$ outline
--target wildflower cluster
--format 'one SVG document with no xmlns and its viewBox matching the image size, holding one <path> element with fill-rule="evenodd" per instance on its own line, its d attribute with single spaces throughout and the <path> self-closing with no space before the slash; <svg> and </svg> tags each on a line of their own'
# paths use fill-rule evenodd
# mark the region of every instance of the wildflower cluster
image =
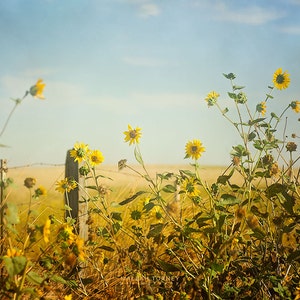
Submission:
<svg viewBox="0 0 300 300">
<path fill-rule="evenodd" d="M 79 167 L 79 178 L 66 177 L 56 182 L 56 191 L 63 193 L 66 204 L 63 212 L 72 212 L 68 195 L 81 191 L 83 195 L 73 208 L 78 215 L 66 214 L 62 222 L 54 213 L 41 221 L 32 214 L 31 201 L 47 195 L 46 189 L 41 186 L 35 188 L 37 180 L 30 176 L 23 181 L 30 198 L 26 222 L 20 220 L 17 207 L 9 201 L 4 205 L 4 227 L 6 235 L 0 243 L 3 247 L 1 255 L 2 273 L 0 280 L 0 295 L 14 299 L 36 298 L 45 299 L 49 296 L 69 300 L 73 298 L 116 299 L 130 298 L 143 299 L 300 299 L 300 238 L 299 176 L 297 134 L 292 132 L 290 141 L 287 126 L 280 130 L 281 121 L 288 110 L 299 113 L 300 101 L 292 99 L 282 113 L 271 112 L 268 119 L 273 90 L 286 90 L 290 84 L 289 73 L 279 68 L 273 75 L 273 86 L 269 86 L 266 98 L 256 104 L 253 111 L 249 108 L 250 97 L 243 92 L 244 86 L 235 85 L 236 76 L 232 73 L 222 75 L 231 82 L 231 91 L 227 93 L 231 105 L 222 109 L 223 100 L 217 91 L 210 91 L 204 100 L 208 106 L 217 108 L 238 134 L 240 142 L 232 146 L 229 165 L 214 180 L 203 176 L 199 161 L 206 150 L 200 139 L 189 140 L 182 149 L 186 159 L 191 159 L 192 163 L 184 169 L 153 174 L 148 170 L 139 147 L 143 129 L 129 125 L 123 133 L 125 142 L 134 146 L 134 155 L 138 164 L 137 169 L 129 166 L 126 159 L 119 160 L 118 167 L 120 174 L 126 168 L 134 172 L 144 183 L 136 181 L 134 186 L 107 188 L 103 181 L 112 179 L 100 174 L 96 167 L 105 160 L 100 150 L 91 150 L 87 144 L 77 142 L 68 153 L 68 158 Z M 38 81 L 28 93 L 43 100 L 44 82 Z M 87 233 L 81 228 L 82 223 L 88 227 Z"/>
</svg>

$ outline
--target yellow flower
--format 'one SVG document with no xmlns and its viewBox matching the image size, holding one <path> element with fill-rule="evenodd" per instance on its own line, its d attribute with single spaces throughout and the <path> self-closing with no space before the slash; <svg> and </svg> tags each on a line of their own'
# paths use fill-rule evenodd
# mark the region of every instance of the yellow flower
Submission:
<svg viewBox="0 0 300 300">
<path fill-rule="evenodd" d="M 60 230 L 61 234 L 61 235 L 64 241 L 68 241 L 66 242 L 70 245 L 73 244 L 74 240 L 75 242 L 76 236 L 73 232 L 73 228 L 69 225 L 64 225 L 61 231 Z"/>
<path fill-rule="evenodd" d="M 72 300 L 72 294 L 68 295 L 67 294 L 64 298 L 64 300 Z"/>
<path fill-rule="evenodd" d="M 47 219 L 43 228 L 43 237 L 45 242 L 48 243 L 49 243 L 49 237 L 51 232 L 50 231 L 51 220 L 49 219 Z"/>
<path fill-rule="evenodd" d="M 300 298 L 300 286 L 295 288 L 297 289 L 294 291 L 295 298 L 293 299 L 295 300 L 299 300 Z"/>
<path fill-rule="evenodd" d="M 77 187 L 77 184 L 75 180 L 70 178 L 65 178 L 65 179 L 58 181 L 56 184 L 57 187 L 54 189 L 57 190 L 59 192 L 63 193 L 68 192 L 69 194 L 69 192 Z"/>
<path fill-rule="evenodd" d="M 37 198 L 40 196 L 46 196 L 47 194 L 47 189 L 46 191 L 45 187 L 41 186 L 39 186 L 35 191 L 34 197 Z"/>
<path fill-rule="evenodd" d="M 8 250 L 7 248 L 7 253 L 6 257 L 12 258 L 17 256 L 21 256 L 22 255 L 22 251 L 18 249 L 14 248 L 9 248 Z"/>
<path fill-rule="evenodd" d="M 205 152 L 205 148 L 202 146 L 202 142 L 199 140 L 195 140 L 197 139 L 190 141 L 186 144 L 185 149 L 186 154 L 185 158 L 187 158 L 191 157 L 196 160 L 200 158 L 203 152 Z"/>
<path fill-rule="evenodd" d="M 87 144 L 76 142 L 78 143 L 75 143 L 74 147 L 70 152 L 70 156 L 74 158 L 74 161 L 78 161 L 79 163 L 86 159 L 89 153 L 89 149 Z"/>
<path fill-rule="evenodd" d="M 300 111 L 300 101 L 292 101 L 290 105 L 293 110 L 297 113 L 299 113 Z"/>
<path fill-rule="evenodd" d="M 129 145 L 136 143 L 138 144 L 141 136 L 141 128 L 137 127 L 134 130 L 129 124 L 128 127 L 128 131 L 124 131 L 125 139 L 124 137 L 125 142 L 129 142 Z"/>
<path fill-rule="evenodd" d="M 195 179 L 193 178 L 187 178 L 183 181 L 182 186 L 182 190 L 188 195 L 186 196 L 192 197 L 196 197 L 200 195 L 200 192 L 198 188 L 197 187 L 197 183 Z"/>
<path fill-rule="evenodd" d="M 276 70 L 273 76 L 273 82 L 275 87 L 280 90 L 288 88 L 289 84 L 290 84 L 290 80 L 289 75 L 286 71 L 284 72 L 283 73 L 282 68 L 280 68 Z"/>
<path fill-rule="evenodd" d="M 262 116 L 264 116 L 266 112 L 266 102 L 264 101 L 260 103 L 256 106 L 256 111 L 260 113 L 261 113 Z"/>
<path fill-rule="evenodd" d="M 102 153 L 98 150 L 94 150 L 89 153 L 89 157 L 90 165 L 93 167 L 103 162 L 104 161 L 104 157 Z"/>
<path fill-rule="evenodd" d="M 45 99 L 44 94 L 43 96 L 43 91 L 46 84 L 45 83 L 44 84 L 42 79 L 39 79 L 35 85 L 31 87 L 29 92 L 34 98 Z"/>
<path fill-rule="evenodd" d="M 208 93 L 207 97 L 205 98 L 206 102 L 207 100 L 208 106 L 212 106 L 216 103 L 219 96 L 220 96 L 217 92 L 213 91 L 209 92 L 211 93 Z"/>
<path fill-rule="evenodd" d="M 77 237 L 75 242 L 75 246 L 74 251 L 80 261 L 84 261 L 85 259 L 84 244 L 84 240 L 82 238 L 78 237 Z"/>
</svg>

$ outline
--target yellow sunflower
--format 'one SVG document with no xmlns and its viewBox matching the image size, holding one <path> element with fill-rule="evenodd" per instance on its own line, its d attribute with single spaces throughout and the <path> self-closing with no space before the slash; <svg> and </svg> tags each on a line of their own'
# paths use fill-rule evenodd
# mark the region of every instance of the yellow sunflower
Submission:
<svg viewBox="0 0 300 300">
<path fill-rule="evenodd" d="M 141 133 L 141 128 L 137 127 L 134 130 L 129 124 L 128 126 L 128 131 L 124 131 L 125 139 L 124 137 L 125 142 L 129 142 L 129 145 L 136 143 L 137 145 L 139 142 L 139 140 L 142 134 Z"/>
<path fill-rule="evenodd" d="M 186 154 L 185 158 L 187 158 L 191 157 L 191 158 L 196 160 L 200 158 L 203 152 L 205 152 L 205 148 L 203 146 L 201 141 L 199 140 L 193 139 L 195 140 L 190 141 L 186 144 L 185 149 Z"/>
<path fill-rule="evenodd" d="M 45 196 L 47 195 L 47 191 L 45 187 L 44 186 L 40 186 L 35 190 L 34 197 L 38 198 L 40 196 Z"/>
<path fill-rule="evenodd" d="M 46 243 L 49 243 L 49 237 L 51 232 L 50 231 L 51 220 L 49 219 L 47 219 L 44 225 L 43 230 L 43 238 Z"/>
<path fill-rule="evenodd" d="M 200 195 L 200 191 L 197 186 L 197 180 L 196 182 L 195 178 L 186 178 L 182 183 L 182 189 L 187 195 L 188 196 L 192 198 L 193 197 L 201 196 Z"/>
<path fill-rule="evenodd" d="M 70 152 L 70 156 L 74 158 L 74 161 L 78 161 L 79 163 L 86 159 L 88 157 L 89 151 L 88 145 L 83 143 L 77 143 L 79 142 L 75 143 L 74 147 Z"/>
<path fill-rule="evenodd" d="M 262 116 L 264 116 L 266 112 L 266 102 L 264 101 L 260 103 L 256 106 L 256 111 L 260 113 L 261 113 Z"/>
<path fill-rule="evenodd" d="M 292 101 L 290 105 L 293 110 L 297 113 L 299 113 L 300 111 L 300 101 Z"/>
<path fill-rule="evenodd" d="M 45 83 L 44 84 L 42 79 L 39 79 L 36 84 L 31 87 L 29 92 L 34 98 L 45 99 L 44 94 L 43 96 L 43 91 L 46 84 Z"/>
<path fill-rule="evenodd" d="M 273 82 L 275 87 L 280 90 L 288 88 L 289 84 L 290 84 L 290 80 L 289 75 L 286 71 L 284 72 L 283 73 L 282 68 L 280 68 L 276 70 L 273 76 Z"/>
<path fill-rule="evenodd" d="M 205 99 L 207 102 L 208 106 L 212 106 L 216 103 L 219 96 L 220 96 L 217 92 L 213 91 L 209 92 L 211 93 L 208 93 L 207 97 Z"/>
<path fill-rule="evenodd" d="M 56 187 L 55 190 L 62 193 L 69 192 L 77 187 L 77 184 L 75 180 L 70 178 L 66 178 L 62 180 L 61 180 L 56 183 Z"/>
<path fill-rule="evenodd" d="M 89 161 L 91 166 L 93 167 L 100 164 L 104 161 L 104 157 L 101 151 L 97 150 L 94 150 L 90 152 L 89 157 Z"/>
</svg>

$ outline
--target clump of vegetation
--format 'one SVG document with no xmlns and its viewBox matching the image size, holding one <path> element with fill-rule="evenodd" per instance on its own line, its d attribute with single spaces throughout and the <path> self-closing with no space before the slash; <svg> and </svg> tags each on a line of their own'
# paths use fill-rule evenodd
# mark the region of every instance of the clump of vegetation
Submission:
<svg viewBox="0 0 300 300">
<path fill-rule="evenodd" d="M 230 164 L 213 183 L 208 183 L 201 177 L 200 160 L 205 149 L 200 139 L 189 140 L 185 146 L 185 158 L 191 160 L 191 166 L 174 172 L 165 172 L 151 176 L 143 159 L 139 146 L 143 129 L 128 125 L 124 138 L 134 149 L 134 156 L 140 168 L 129 166 L 124 158 L 118 164 L 120 171 L 125 168 L 139 175 L 145 182 L 145 188 L 133 192 L 124 199 L 111 199 L 108 188 L 103 185 L 104 176 L 97 171 L 97 167 L 105 160 L 101 151 L 90 149 L 86 143 L 76 143 L 69 154 L 79 165 L 79 171 L 83 184 L 69 177 L 57 182 L 57 190 L 66 196 L 66 217 L 63 221 L 53 214 L 42 223 L 31 215 L 30 203 L 40 197 L 47 197 L 43 187 L 35 188 L 35 179 L 26 178 L 25 185 L 31 191 L 27 220 L 21 223 L 14 201 L 5 201 L 2 229 L 5 233 L 1 242 L 1 299 L 71 299 L 76 297 L 80 299 L 300 299 L 300 239 L 299 172 L 296 133 L 289 134 L 284 119 L 285 114 L 290 108 L 297 114 L 300 110 L 300 102 L 293 99 L 280 115 L 273 112 L 267 117 L 267 106 L 274 90 L 287 89 L 290 83 L 289 74 L 278 69 L 264 101 L 258 103 L 253 113 L 248 105 L 244 87 L 235 84 L 236 75 L 230 73 L 224 75 L 231 85 L 231 90 L 228 94 L 231 109 L 223 108 L 219 92 L 211 91 L 205 99 L 209 107 L 216 107 L 233 126 L 240 138 L 240 143 L 232 147 Z M 82 190 L 84 196 L 79 200 L 86 205 L 88 236 L 82 236 L 78 226 L 78 220 L 71 218 L 68 194 L 75 190 Z"/>
</svg>

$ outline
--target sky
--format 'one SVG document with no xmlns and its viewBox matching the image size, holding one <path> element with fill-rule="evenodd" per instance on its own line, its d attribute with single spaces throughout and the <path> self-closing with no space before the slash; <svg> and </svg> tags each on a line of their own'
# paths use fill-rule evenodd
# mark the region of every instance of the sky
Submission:
<svg viewBox="0 0 300 300">
<path fill-rule="evenodd" d="M 206 149 L 198 163 L 205 165 L 226 165 L 230 163 L 230 153 L 232 146 L 242 143 L 237 132 L 215 107 L 208 107 L 204 99 L 210 91 L 215 90 L 220 94 L 219 103 L 233 112 L 234 107 L 227 94 L 231 89 L 230 82 L 221 74 L 233 72 L 236 76 L 235 84 L 245 86 L 249 107 L 255 109 L 256 104 L 264 100 L 275 71 L 279 68 L 290 73 L 291 83 L 289 89 L 272 91 L 274 98 L 268 103 L 267 116 L 273 111 L 279 114 L 293 100 L 300 100 L 300 17 L 300 0 L 159 0 L 2 0 L 0 4 L 0 131 L 14 105 L 13 99 L 20 98 L 41 77 L 46 84 L 44 91 L 45 100 L 38 100 L 28 95 L 15 111 L 4 133 L 0 138 L 0 144 L 6 144 L 9 148 L 0 148 L 0 158 L 7 158 L 9 167 L 38 163 L 60 164 L 65 162 L 66 151 L 77 142 L 87 143 L 91 149 L 99 149 L 104 155 L 106 164 L 116 165 L 120 159 L 127 159 L 129 163 L 134 163 L 134 146 L 124 143 L 124 133 L 128 125 L 142 128 L 142 136 L 139 146 L 146 164 L 189 164 L 191 160 L 185 160 L 185 145 L 189 140 L 200 139 Z M 299 132 L 298 116 L 289 110 L 286 135 Z"/>
</svg>

